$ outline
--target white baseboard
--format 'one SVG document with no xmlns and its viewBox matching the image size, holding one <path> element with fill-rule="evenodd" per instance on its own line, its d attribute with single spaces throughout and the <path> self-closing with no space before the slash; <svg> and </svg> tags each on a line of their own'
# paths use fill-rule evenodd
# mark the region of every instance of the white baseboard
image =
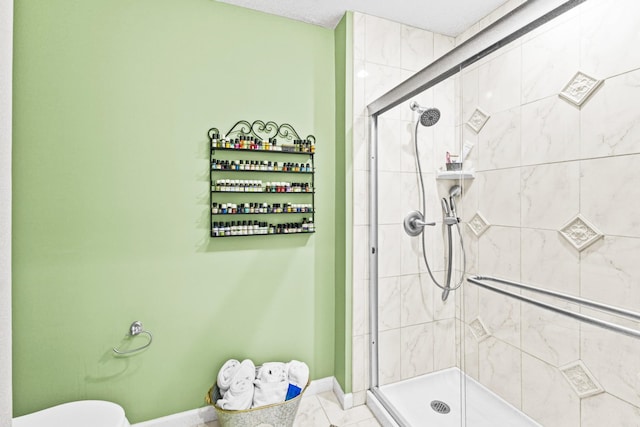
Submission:
<svg viewBox="0 0 640 427">
<path fill-rule="evenodd" d="M 343 410 L 347 410 L 353 408 L 353 394 L 349 393 L 345 394 L 336 378 L 335 377 L 331 377 L 333 380 L 333 386 L 332 390 L 340 403 Z"/>
<path fill-rule="evenodd" d="M 196 427 L 208 422 L 217 420 L 217 415 L 214 408 L 210 406 L 199 408 L 147 421 L 131 425 L 133 427 Z"/>
<path fill-rule="evenodd" d="M 131 427 L 196 427 L 205 423 L 217 420 L 217 415 L 213 406 L 207 406 L 155 419 L 135 424 Z M 352 393 L 345 394 L 336 379 L 332 376 L 312 381 L 305 393 L 305 396 L 314 395 L 329 391 L 333 391 L 340 403 L 343 409 L 350 409 L 353 405 Z"/>
<path fill-rule="evenodd" d="M 314 395 L 333 390 L 333 381 L 334 377 L 326 377 L 320 379 L 311 381 L 311 383 L 305 393 L 305 395 Z"/>
</svg>

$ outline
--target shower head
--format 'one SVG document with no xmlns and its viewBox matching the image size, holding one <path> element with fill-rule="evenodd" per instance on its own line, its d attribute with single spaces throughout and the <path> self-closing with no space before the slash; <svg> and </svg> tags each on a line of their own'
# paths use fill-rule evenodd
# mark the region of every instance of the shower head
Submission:
<svg viewBox="0 0 640 427">
<path fill-rule="evenodd" d="M 460 185 L 454 185 L 450 188 L 449 193 L 450 197 L 455 197 L 460 196 L 462 190 Z"/>
<path fill-rule="evenodd" d="M 428 127 L 432 126 L 437 123 L 440 117 L 440 111 L 436 108 L 425 108 L 420 106 L 416 101 L 412 101 L 409 106 L 414 111 L 420 113 L 420 123 L 424 126 Z"/>
<path fill-rule="evenodd" d="M 420 116 L 420 123 L 424 126 L 428 127 L 432 126 L 436 124 L 440 118 L 440 111 L 436 108 L 430 108 L 422 112 Z"/>
</svg>

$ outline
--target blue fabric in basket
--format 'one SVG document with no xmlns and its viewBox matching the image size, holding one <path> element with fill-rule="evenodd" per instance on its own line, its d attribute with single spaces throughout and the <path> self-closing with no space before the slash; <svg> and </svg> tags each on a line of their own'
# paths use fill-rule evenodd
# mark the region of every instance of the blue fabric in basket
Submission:
<svg viewBox="0 0 640 427">
<path fill-rule="evenodd" d="M 290 383 L 288 389 L 287 393 L 286 398 L 285 400 L 289 400 L 294 398 L 300 394 L 301 392 L 301 388 L 296 386 Z"/>
</svg>

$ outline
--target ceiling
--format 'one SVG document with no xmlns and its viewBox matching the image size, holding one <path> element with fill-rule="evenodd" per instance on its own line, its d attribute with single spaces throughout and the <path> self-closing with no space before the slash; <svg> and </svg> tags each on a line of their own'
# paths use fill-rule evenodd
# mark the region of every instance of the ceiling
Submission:
<svg viewBox="0 0 640 427">
<path fill-rule="evenodd" d="M 507 2 L 506 0 L 329 0 L 217 0 L 223 2 L 333 29 L 347 10 L 355 11 L 384 18 L 411 26 L 451 36 L 456 36 L 498 7 Z"/>
</svg>

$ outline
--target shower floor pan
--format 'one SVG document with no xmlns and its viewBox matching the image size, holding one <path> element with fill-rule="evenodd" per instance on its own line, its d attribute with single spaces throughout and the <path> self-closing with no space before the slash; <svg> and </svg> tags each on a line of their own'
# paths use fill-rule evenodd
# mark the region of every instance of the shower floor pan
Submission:
<svg viewBox="0 0 640 427">
<path fill-rule="evenodd" d="M 457 368 L 450 368 L 444 370 L 392 384 L 381 386 L 380 390 L 387 399 L 412 427 L 543 427 L 470 377 L 464 374 Z M 466 397 L 460 392 L 464 382 Z M 446 408 L 440 402 L 446 404 L 450 410 L 446 414 Z"/>
</svg>

